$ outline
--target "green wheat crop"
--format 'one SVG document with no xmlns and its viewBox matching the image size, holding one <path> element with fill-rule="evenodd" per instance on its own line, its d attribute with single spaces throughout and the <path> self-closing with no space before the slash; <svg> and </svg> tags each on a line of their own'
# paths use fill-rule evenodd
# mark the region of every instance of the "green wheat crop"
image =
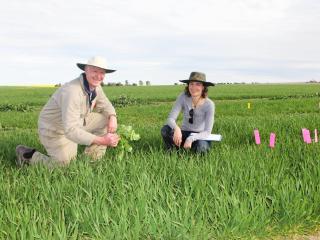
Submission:
<svg viewBox="0 0 320 240">
<path fill-rule="evenodd" d="M 11 110 L 0 110 L 0 239 L 260 239 L 269 239 L 275 236 L 293 233 L 305 233 L 320 225 L 320 143 L 304 144 L 301 138 L 301 128 L 320 129 L 319 86 L 315 84 L 286 85 L 219 85 L 209 90 L 211 99 L 216 103 L 215 122 L 213 132 L 223 135 L 223 142 L 214 142 L 209 154 L 201 156 L 182 151 L 168 154 L 163 149 L 160 131 L 176 97 L 183 90 L 183 86 L 105 87 L 105 92 L 113 102 L 125 97 L 126 103 L 117 109 L 120 124 L 131 125 L 142 139 L 132 144 L 133 151 L 120 160 L 116 158 L 117 150 L 111 149 L 102 160 L 94 162 L 84 156 L 81 147 L 78 157 L 69 167 L 50 170 L 40 166 L 17 168 L 14 163 L 16 145 L 25 144 L 44 151 L 37 137 L 37 119 L 39 112 L 55 89 L 51 88 L 0 87 L 0 106 L 11 106 Z M 259 129 L 262 145 L 256 146 L 252 138 L 254 128 Z M 276 133 L 276 144 L 274 150 L 268 147 L 270 132 Z M 28 106 L 20 112 L 18 106 Z M 249 101 L 252 108 L 246 108 Z"/>
</svg>

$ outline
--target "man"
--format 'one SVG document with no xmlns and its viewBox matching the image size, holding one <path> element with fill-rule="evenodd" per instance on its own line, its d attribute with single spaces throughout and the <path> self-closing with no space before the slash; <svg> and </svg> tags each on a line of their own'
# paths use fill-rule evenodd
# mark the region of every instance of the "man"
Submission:
<svg viewBox="0 0 320 240">
<path fill-rule="evenodd" d="M 104 155 L 107 147 L 116 147 L 120 137 L 115 133 L 117 129 L 117 122 L 116 113 L 114 108 L 104 93 L 101 85 L 106 73 L 111 73 L 115 71 L 107 68 L 106 60 L 101 57 L 94 57 L 88 60 L 87 64 L 77 63 L 77 66 L 84 71 L 79 77 L 65 84 L 56 91 L 49 100 L 40 113 L 38 124 L 38 129 L 39 137 L 49 156 L 43 154 L 31 148 L 22 145 L 16 146 L 17 165 L 42 163 L 50 167 L 57 165 L 68 165 L 72 159 L 76 157 L 78 144 L 87 145 L 85 149 L 84 153 L 94 159 L 99 159 Z"/>
</svg>

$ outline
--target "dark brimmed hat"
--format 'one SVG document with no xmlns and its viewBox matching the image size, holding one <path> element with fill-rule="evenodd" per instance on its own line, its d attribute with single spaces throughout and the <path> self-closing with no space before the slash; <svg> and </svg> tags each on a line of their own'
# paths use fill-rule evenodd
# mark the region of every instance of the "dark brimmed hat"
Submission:
<svg viewBox="0 0 320 240">
<path fill-rule="evenodd" d="M 194 82 L 200 82 L 205 86 L 215 86 L 215 84 L 211 82 L 206 81 L 206 75 L 204 73 L 200 72 L 191 72 L 190 77 L 189 75 L 189 79 L 185 80 L 178 80 L 181 82 L 189 84 L 189 83 L 193 81 Z"/>
<path fill-rule="evenodd" d="M 117 70 L 107 69 L 107 64 L 105 59 L 101 57 L 97 56 L 95 56 L 88 60 L 88 62 L 86 64 L 82 63 L 77 63 L 77 65 L 80 69 L 84 71 L 86 65 L 94 66 L 105 70 L 106 73 L 111 73 Z"/>
</svg>

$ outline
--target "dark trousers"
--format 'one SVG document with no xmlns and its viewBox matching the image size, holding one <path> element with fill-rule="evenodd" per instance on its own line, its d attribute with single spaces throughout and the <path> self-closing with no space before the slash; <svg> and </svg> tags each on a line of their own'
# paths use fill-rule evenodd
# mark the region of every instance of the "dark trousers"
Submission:
<svg viewBox="0 0 320 240">
<path fill-rule="evenodd" d="M 176 146 L 173 141 L 173 137 L 174 131 L 170 126 L 166 125 L 164 125 L 161 130 L 161 134 L 167 150 L 170 150 L 174 148 L 175 146 L 178 150 L 179 147 Z M 204 153 L 208 151 L 210 149 L 211 143 L 210 141 L 202 140 L 197 140 L 192 143 L 191 148 L 194 151 L 198 153 Z M 190 131 L 183 131 L 182 129 L 182 141 L 181 146 L 182 148 L 186 140 L 192 132 Z"/>
</svg>

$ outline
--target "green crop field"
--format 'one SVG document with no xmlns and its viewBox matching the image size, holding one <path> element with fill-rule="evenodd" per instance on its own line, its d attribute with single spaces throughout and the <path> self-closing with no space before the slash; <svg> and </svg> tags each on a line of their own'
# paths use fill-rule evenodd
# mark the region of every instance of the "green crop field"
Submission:
<svg viewBox="0 0 320 240">
<path fill-rule="evenodd" d="M 0 239 L 268 239 L 295 233 L 302 234 L 311 232 L 320 225 L 320 143 L 305 144 L 301 137 L 301 128 L 310 128 L 312 139 L 314 129 L 320 128 L 320 84 L 240 85 L 220 85 L 209 89 L 209 95 L 216 105 L 215 123 L 212 131 L 223 135 L 223 142 L 214 142 L 211 150 L 206 156 L 200 156 L 184 151 L 168 154 L 163 149 L 160 131 L 176 97 L 183 90 L 184 86 L 104 87 L 106 94 L 116 107 L 120 124 L 130 125 L 141 135 L 141 139 L 133 144 L 133 152 L 117 161 L 117 149 L 110 149 L 102 160 L 93 162 L 82 154 L 82 147 L 77 158 L 69 167 L 50 170 L 42 166 L 16 168 L 15 163 L 15 147 L 19 144 L 33 146 L 44 152 L 37 135 L 37 117 L 42 107 L 56 88 L 0 87 L 0 97 Z M 256 145 L 252 137 L 255 128 L 260 131 L 262 145 Z M 275 149 L 268 148 L 270 132 L 276 133 Z"/>
</svg>

